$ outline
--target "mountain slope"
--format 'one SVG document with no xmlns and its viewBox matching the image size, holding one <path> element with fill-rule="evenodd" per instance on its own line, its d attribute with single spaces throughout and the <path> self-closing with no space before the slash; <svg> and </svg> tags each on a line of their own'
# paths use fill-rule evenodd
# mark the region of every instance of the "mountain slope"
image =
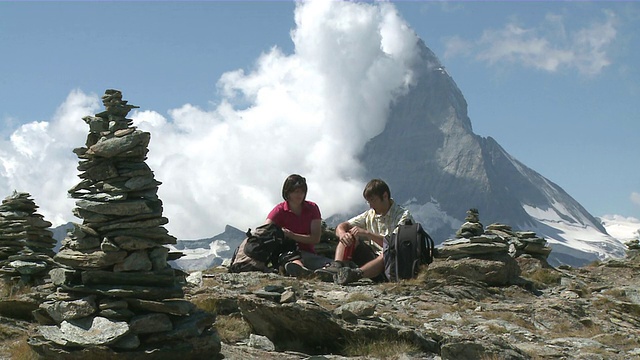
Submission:
<svg viewBox="0 0 640 360">
<path fill-rule="evenodd" d="M 389 119 L 383 132 L 369 141 L 361 157 L 369 178 L 380 177 L 389 183 L 395 200 L 406 205 L 439 242 L 451 237 L 462 222 L 469 208 L 478 208 L 481 221 L 486 225 L 496 222 L 505 223 L 519 230 L 532 230 L 548 239 L 555 252 L 553 260 L 577 265 L 599 258 L 624 256 L 624 245 L 607 234 L 603 226 L 583 207 L 560 187 L 512 157 L 491 137 L 484 138 L 473 133 L 471 122 L 467 114 L 467 104 L 460 90 L 434 54 L 421 42 L 421 53 L 413 68 L 417 79 L 408 93 L 399 97 L 390 109 Z"/>
</svg>

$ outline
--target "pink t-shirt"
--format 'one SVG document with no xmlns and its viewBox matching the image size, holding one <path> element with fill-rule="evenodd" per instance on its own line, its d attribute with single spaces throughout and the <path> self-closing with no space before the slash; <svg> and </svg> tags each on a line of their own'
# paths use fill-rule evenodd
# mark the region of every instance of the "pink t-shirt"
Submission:
<svg viewBox="0 0 640 360">
<path fill-rule="evenodd" d="M 310 235 L 311 231 L 311 221 L 321 218 L 319 207 L 315 203 L 305 200 L 302 205 L 302 210 L 299 216 L 292 212 L 289 207 L 287 202 L 285 201 L 276 205 L 267 216 L 272 222 L 281 227 L 286 228 L 295 233 L 303 235 Z M 309 244 L 297 243 L 300 250 L 315 253 L 314 244 Z"/>
</svg>

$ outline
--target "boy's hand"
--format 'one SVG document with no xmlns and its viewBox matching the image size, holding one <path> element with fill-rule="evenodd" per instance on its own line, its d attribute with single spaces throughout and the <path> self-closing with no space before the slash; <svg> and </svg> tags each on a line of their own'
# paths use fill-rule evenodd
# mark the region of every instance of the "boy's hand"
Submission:
<svg viewBox="0 0 640 360">
<path fill-rule="evenodd" d="M 362 237 L 369 238 L 369 234 L 365 229 L 358 227 L 352 227 L 349 231 L 350 234 L 356 239 L 360 237 Z"/>
<path fill-rule="evenodd" d="M 349 231 L 348 231 L 341 236 L 339 240 L 343 244 L 347 247 L 348 247 L 354 244 L 356 239 L 353 234 Z"/>
</svg>

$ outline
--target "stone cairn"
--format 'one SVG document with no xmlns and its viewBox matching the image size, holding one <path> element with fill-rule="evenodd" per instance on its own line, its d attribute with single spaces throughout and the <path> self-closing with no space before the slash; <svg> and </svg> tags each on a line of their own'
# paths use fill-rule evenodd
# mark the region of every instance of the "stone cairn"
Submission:
<svg viewBox="0 0 640 360">
<path fill-rule="evenodd" d="M 637 257 L 640 252 L 640 239 L 634 239 L 628 241 L 624 243 L 627 247 L 627 249 L 626 254 L 627 258 L 632 258 Z M 640 229 L 639 231 L 639 236 L 640 234 Z"/>
<path fill-rule="evenodd" d="M 485 229 L 479 220 L 479 214 L 477 209 L 469 209 L 465 221 L 456 233 L 456 239 L 445 240 L 438 252 L 438 257 L 456 259 L 471 257 L 484 257 L 505 254 L 515 258 L 521 256 L 530 256 L 546 260 L 552 249 L 547 246 L 547 241 L 543 238 L 538 237 L 534 231 L 513 231 L 511 227 L 507 225 L 496 223 L 489 225 Z"/>
<path fill-rule="evenodd" d="M 64 266 L 50 271 L 52 283 L 58 288 L 33 314 L 41 325 L 28 342 L 35 351 L 46 358 L 63 359 L 80 359 L 89 356 L 124 359 L 164 359 L 174 357 L 186 359 L 215 358 L 220 351 L 220 341 L 213 325 L 216 316 L 197 309 L 194 304 L 184 299 L 185 274 L 168 266 L 169 253 L 164 244 L 176 244 L 176 239 L 161 225 L 168 224 L 168 219 L 162 216 L 162 203 L 157 194 L 159 183 L 145 161 L 151 134 L 136 129 L 126 117 L 130 110 L 137 107 L 123 102 L 121 91 L 108 89 L 101 98 L 106 110 L 93 116 L 87 116 L 82 119 L 89 125 L 86 147 L 73 149 L 79 158 L 80 182 L 68 191 L 77 202 L 73 214 L 83 220 L 82 224 L 75 224 L 63 241 L 61 251 L 53 258 Z"/>
<path fill-rule="evenodd" d="M 482 235 L 484 232 L 484 228 L 482 224 L 479 220 L 479 213 L 477 209 L 473 208 L 466 211 L 465 223 L 462 224 L 460 228 L 456 233 L 456 238 L 469 238 Z"/>
<path fill-rule="evenodd" d="M 36 285 L 43 284 L 50 270 L 57 266 L 52 258 L 56 241 L 48 229 L 52 224 L 44 219 L 42 215 L 36 213 L 37 206 L 28 193 L 15 192 L 3 200 L 0 206 L 0 270 L 5 280 L 14 281 L 18 284 L 25 284 Z"/>
</svg>

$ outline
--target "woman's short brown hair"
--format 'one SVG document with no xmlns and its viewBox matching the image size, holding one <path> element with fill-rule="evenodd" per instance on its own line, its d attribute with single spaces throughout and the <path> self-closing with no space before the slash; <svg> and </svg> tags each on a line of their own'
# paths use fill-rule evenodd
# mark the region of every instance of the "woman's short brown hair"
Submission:
<svg viewBox="0 0 640 360">
<path fill-rule="evenodd" d="M 288 200 L 289 194 L 299 188 L 303 189 L 306 195 L 308 189 L 305 178 L 297 174 L 292 174 L 287 177 L 284 182 L 282 189 L 282 196 L 284 200 Z"/>
</svg>

